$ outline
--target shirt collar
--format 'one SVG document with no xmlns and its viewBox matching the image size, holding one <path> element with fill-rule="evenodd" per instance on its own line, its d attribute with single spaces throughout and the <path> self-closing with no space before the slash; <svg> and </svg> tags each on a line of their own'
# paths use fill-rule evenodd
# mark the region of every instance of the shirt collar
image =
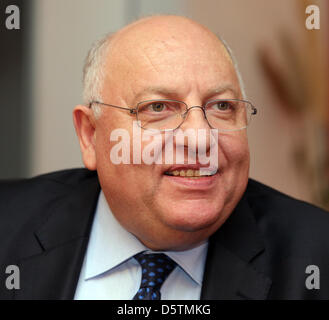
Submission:
<svg viewBox="0 0 329 320">
<path fill-rule="evenodd" d="M 123 263 L 128 260 L 136 254 L 143 251 L 153 252 L 141 243 L 136 237 L 121 226 L 114 216 L 107 202 L 103 192 L 101 191 L 99 197 L 91 232 L 86 257 L 86 267 L 85 280 L 99 276 Z M 207 242 L 199 246 L 189 250 L 183 251 L 164 251 L 167 255 L 177 263 L 190 277 L 200 285 L 202 284 L 203 273 L 207 250 Z"/>
</svg>

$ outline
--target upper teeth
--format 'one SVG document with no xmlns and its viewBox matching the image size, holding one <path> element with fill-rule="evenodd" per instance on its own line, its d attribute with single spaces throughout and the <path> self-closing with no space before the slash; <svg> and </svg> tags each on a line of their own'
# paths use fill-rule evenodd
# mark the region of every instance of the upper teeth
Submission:
<svg viewBox="0 0 329 320">
<path fill-rule="evenodd" d="M 208 170 L 205 168 L 201 169 L 203 170 L 196 170 L 190 169 L 184 170 L 186 169 L 177 170 L 166 172 L 166 174 L 177 176 L 197 177 L 201 176 L 212 175 L 216 173 L 217 171 L 212 170 Z"/>
</svg>

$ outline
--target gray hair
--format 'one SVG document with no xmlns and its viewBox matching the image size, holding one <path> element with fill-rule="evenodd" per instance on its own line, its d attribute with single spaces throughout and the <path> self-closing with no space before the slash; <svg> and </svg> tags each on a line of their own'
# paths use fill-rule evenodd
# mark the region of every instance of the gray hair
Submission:
<svg viewBox="0 0 329 320">
<path fill-rule="evenodd" d="M 104 73 L 106 60 L 109 50 L 114 34 L 110 33 L 101 39 L 95 42 L 90 49 L 86 58 L 83 70 L 83 96 L 84 104 L 88 106 L 92 101 L 102 102 L 102 87 L 105 79 L 105 75 Z M 221 36 L 217 36 L 227 51 L 230 57 L 238 78 L 239 84 L 243 99 L 247 98 L 244 84 L 238 65 L 237 61 L 234 55 L 232 50 L 227 43 Z M 100 106 L 96 104 L 92 106 L 96 118 L 100 116 L 101 112 Z"/>
<path fill-rule="evenodd" d="M 108 54 L 111 41 L 113 34 L 108 34 L 96 42 L 94 42 L 87 55 L 84 66 L 83 71 L 83 100 L 85 105 L 87 106 L 93 101 L 103 102 L 101 93 L 105 78 L 105 74 L 104 72 L 105 68 L 106 58 Z M 97 104 L 92 106 L 95 116 L 100 115 L 100 108 Z"/>
<path fill-rule="evenodd" d="M 241 92 L 243 100 L 247 100 L 247 96 L 245 87 L 243 79 L 239 68 L 237 60 L 233 52 L 233 51 L 226 41 L 222 37 L 217 35 L 218 38 L 224 46 L 230 57 L 237 76 Z"/>
</svg>

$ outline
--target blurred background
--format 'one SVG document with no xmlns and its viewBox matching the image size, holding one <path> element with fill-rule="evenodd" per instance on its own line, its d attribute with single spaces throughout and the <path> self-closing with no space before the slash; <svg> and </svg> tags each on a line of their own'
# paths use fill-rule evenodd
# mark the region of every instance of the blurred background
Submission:
<svg viewBox="0 0 329 320">
<path fill-rule="evenodd" d="M 89 48 L 94 41 L 109 32 L 113 32 L 143 15 L 165 13 L 185 15 L 207 26 L 227 41 L 235 53 L 246 87 L 248 98 L 260 110 L 248 129 L 251 154 L 251 177 L 293 196 L 329 209 L 329 82 L 327 78 L 329 55 L 328 0 L 282 0 L 271 1 L 257 0 L 39 0 L 1 0 L 0 9 L 0 56 L 0 105 L 1 109 L 0 126 L 0 179 L 27 177 L 55 170 L 82 166 L 79 147 L 72 122 L 72 108 L 82 102 L 82 70 L 84 59 Z M 20 10 L 20 30 L 6 30 L 6 6 L 15 4 Z M 307 6 L 313 4 L 320 8 L 320 30 L 308 30 L 304 24 L 308 16 L 305 12 Z"/>
</svg>

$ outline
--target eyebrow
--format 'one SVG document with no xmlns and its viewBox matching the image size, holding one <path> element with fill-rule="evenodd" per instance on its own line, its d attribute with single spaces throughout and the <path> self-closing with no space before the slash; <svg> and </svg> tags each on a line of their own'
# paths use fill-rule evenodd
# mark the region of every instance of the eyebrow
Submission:
<svg viewBox="0 0 329 320">
<path fill-rule="evenodd" d="M 157 94 L 166 97 L 174 97 L 178 95 L 177 90 L 168 88 L 160 87 L 154 86 L 156 87 L 148 87 L 138 93 L 135 97 L 137 99 L 142 96 L 146 94 Z M 206 91 L 205 97 L 208 98 L 215 95 L 222 94 L 226 92 L 230 92 L 232 93 L 236 96 L 238 96 L 238 92 L 236 90 L 232 85 L 228 84 L 224 84 L 217 87 L 213 89 L 208 89 L 210 90 Z"/>
<path fill-rule="evenodd" d="M 234 94 L 234 96 L 238 97 L 238 93 L 236 89 L 230 84 L 224 84 L 219 86 L 214 89 L 211 89 L 207 91 L 205 96 L 208 97 L 210 97 L 215 95 L 222 94 L 228 92 L 230 92 Z"/>
<path fill-rule="evenodd" d="M 135 97 L 136 99 L 146 94 L 158 94 L 164 96 L 169 96 L 171 97 L 177 95 L 177 90 L 173 89 L 166 88 L 162 87 L 148 87 L 138 93 Z"/>
</svg>

